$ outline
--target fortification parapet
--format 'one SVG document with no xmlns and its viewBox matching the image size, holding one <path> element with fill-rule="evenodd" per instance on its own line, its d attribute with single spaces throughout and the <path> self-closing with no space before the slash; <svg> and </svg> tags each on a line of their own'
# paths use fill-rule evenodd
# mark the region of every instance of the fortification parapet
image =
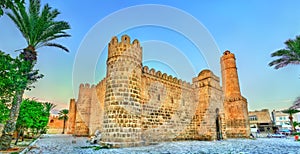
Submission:
<svg viewBox="0 0 300 154">
<path fill-rule="evenodd" d="M 227 50 L 222 54 L 224 55 L 220 58 L 224 60 L 226 59 L 233 58 L 235 61 L 235 55 L 228 50 Z"/>
<path fill-rule="evenodd" d="M 194 79 L 197 80 L 202 80 L 206 78 L 212 78 L 217 81 L 220 82 L 220 78 L 215 75 L 212 71 L 206 69 L 204 70 L 203 70 L 199 73 L 197 77 L 193 79 L 194 81 Z"/>
<path fill-rule="evenodd" d="M 174 77 L 171 75 L 169 75 L 165 73 L 160 72 L 162 71 L 157 71 L 153 68 L 150 69 L 150 71 L 148 66 L 143 66 L 142 70 L 143 73 L 148 75 L 154 78 L 156 78 L 160 80 L 162 80 L 168 83 L 178 85 L 176 86 L 181 86 L 185 88 L 191 88 L 193 87 L 191 83 L 187 82 L 177 78 L 178 77 Z"/>
<path fill-rule="evenodd" d="M 107 64 L 113 62 L 117 60 L 122 60 L 120 61 L 127 59 L 123 57 L 129 57 L 136 60 L 141 62 L 142 60 L 142 48 L 140 45 L 139 41 L 135 39 L 131 44 L 130 39 L 130 38 L 128 35 L 124 35 L 121 37 L 121 41 L 119 42 L 117 37 L 115 36 L 112 38 L 108 46 L 108 55 Z M 141 63 L 140 64 L 141 66 Z"/>
<path fill-rule="evenodd" d="M 220 78 L 215 75 L 214 74 L 212 71 L 208 70 L 202 70 L 198 75 L 197 77 L 193 78 L 193 83 L 194 87 L 197 87 L 210 86 L 215 88 L 221 90 L 220 83 Z"/>
</svg>

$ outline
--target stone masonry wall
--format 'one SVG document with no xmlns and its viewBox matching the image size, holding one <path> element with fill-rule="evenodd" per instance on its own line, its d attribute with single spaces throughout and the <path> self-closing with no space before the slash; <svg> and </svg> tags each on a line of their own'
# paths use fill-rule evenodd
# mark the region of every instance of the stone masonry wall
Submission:
<svg viewBox="0 0 300 154">
<path fill-rule="evenodd" d="M 102 129 L 103 113 L 103 103 L 104 99 L 102 97 L 102 107 L 100 101 L 101 97 L 99 100 L 97 88 L 102 89 L 104 88 L 102 87 L 106 85 L 102 83 L 104 82 L 100 82 L 97 86 L 92 86 L 91 89 L 91 97 L 89 119 L 89 125 L 88 123 L 89 131 L 89 135 L 95 135 L 93 134 L 97 131 L 95 130 L 100 130 Z M 100 97 L 101 95 L 101 94 L 99 95 Z M 104 93 L 105 95 L 105 90 Z"/>
<path fill-rule="evenodd" d="M 192 85 L 167 75 L 168 74 L 163 74 L 159 71 L 155 72 L 154 68 L 149 71 L 147 66 L 143 67 L 142 86 L 142 97 L 141 95 L 142 103 L 142 137 L 145 144 L 153 142 L 170 141 L 176 138 L 178 134 L 185 130 L 190 123 L 195 112 L 195 106 L 198 104 L 194 101 Z"/>
<path fill-rule="evenodd" d="M 208 70 L 204 70 L 199 73 L 198 77 L 193 79 L 193 93 L 196 104 L 196 111 L 193 116 L 192 121 L 185 131 L 180 134 L 176 139 L 185 140 L 189 139 L 204 140 L 213 140 L 217 139 L 226 138 L 224 123 L 222 123 L 222 119 L 224 119 L 224 112 L 223 105 L 222 92 L 219 81 L 219 78 L 215 76 L 212 72 Z M 219 117 L 219 121 L 220 125 L 218 126 L 219 130 L 219 134 L 221 134 L 220 138 L 217 137 L 217 123 L 216 119 Z"/>
<path fill-rule="evenodd" d="M 224 122 L 224 113 L 223 94 L 222 90 L 220 86 L 220 79 L 216 76 L 209 70 L 204 70 L 199 73 L 198 77 L 194 78 L 193 81 L 195 87 L 194 91 L 199 94 L 195 96 L 197 96 L 198 105 L 196 117 L 197 116 L 199 117 L 198 122 L 196 126 L 197 131 L 200 135 L 196 139 L 205 140 L 214 140 L 218 139 L 217 134 L 217 123 L 219 123 L 218 129 L 220 134 L 221 134 L 220 138 L 226 138 Z"/>
<path fill-rule="evenodd" d="M 104 112 L 105 92 L 106 94 L 106 78 L 102 80 L 96 85 L 96 91 L 98 103 L 100 105 L 97 105 L 97 109 L 94 110 L 95 114 L 92 118 L 98 119 L 96 120 L 98 121 L 93 124 L 98 126 L 95 127 L 97 127 L 96 130 L 98 129 L 101 132 L 103 132 L 103 128 Z M 95 133 L 94 131 L 91 133 Z M 93 125 L 92 123 L 91 125 Z"/>
<path fill-rule="evenodd" d="M 248 118 L 244 118 L 249 116 L 248 115 L 247 100 L 244 98 L 239 98 L 241 99 L 231 100 L 225 100 L 224 105 L 225 103 L 226 123 L 227 127 L 226 132 L 228 137 L 233 138 L 248 138 L 250 134 L 250 128 Z"/>
</svg>

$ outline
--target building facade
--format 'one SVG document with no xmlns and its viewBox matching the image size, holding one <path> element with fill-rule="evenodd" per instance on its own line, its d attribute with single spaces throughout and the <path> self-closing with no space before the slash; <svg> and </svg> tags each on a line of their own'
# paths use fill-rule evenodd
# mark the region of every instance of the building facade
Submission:
<svg viewBox="0 0 300 154">
<path fill-rule="evenodd" d="M 281 112 L 282 111 L 277 111 L 273 110 L 272 113 L 274 124 L 280 129 L 287 129 L 292 130 L 292 126 L 290 124 L 289 114 Z M 297 121 L 297 116 L 295 113 L 293 116 L 293 121 Z"/>
<path fill-rule="evenodd" d="M 47 133 L 50 134 L 61 134 L 63 131 L 63 120 L 59 120 L 59 115 L 57 114 L 50 114 L 48 123 L 47 128 L 48 126 Z M 66 122 L 66 127 L 68 124 L 68 122 Z"/>
<path fill-rule="evenodd" d="M 271 119 L 270 113 L 268 109 L 263 109 L 259 111 L 250 111 L 249 114 L 249 120 L 250 126 L 251 128 L 255 128 L 259 129 L 260 132 L 273 132 L 273 123 Z"/>
<path fill-rule="evenodd" d="M 131 41 L 129 36 L 124 35 L 119 42 L 118 37 L 113 37 L 108 46 L 107 70 L 106 77 L 96 85 L 80 84 L 78 100 L 71 99 L 70 106 L 70 116 L 68 128 L 68 133 L 80 136 L 86 136 L 91 135 L 97 130 L 101 131 L 103 144 L 109 144 L 115 147 L 125 147 L 145 145 L 158 142 L 180 140 L 211 140 L 241 137 L 249 137 L 250 132 L 248 116 L 247 100 L 241 95 L 240 90 L 237 71 L 234 54 L 226 50 L 220 60 L 222 68 L 222 88 L 220 84 L 220 79 L 209 70 L 204 70 L 199 73 L 198 76 L 192 79 L 192 84 L 162 72 L 150 69 L 142 64 L 142 48 L 137 40 Z"/>
</svg>

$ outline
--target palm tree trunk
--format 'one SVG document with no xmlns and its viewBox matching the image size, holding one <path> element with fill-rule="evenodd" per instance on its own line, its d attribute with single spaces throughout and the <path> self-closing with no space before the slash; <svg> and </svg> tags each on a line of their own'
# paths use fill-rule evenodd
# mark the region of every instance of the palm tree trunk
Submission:
<svg viewBox="0 0 300 154">
<path fill-rule="evenodd" d="M 63 130 L 62 134 L 64 134 L 65 130 L 65 126 L 66 120 L 64 118 L 63 125 Z"/>
<path fill-rule="evenodd" d="M 9 120 L 6 123 L 2 132 L 2 136 L 0 138 L 0 150 L 6 150 L 10 148 L 10 145 L 12 141 L 12 137 L 15 130 L 17 119 L 19 114 L 20 106 L 24 92 L 24 88 L 23 90 L 17 91 L 13 101 L 12 107 L 11 108 Z"/>
<path fill-rule="evenodd" d="M 290 120 L 290 124 L 292 128 L 292 132 L 295 132 L 295 128 L 293 124 L 293 117 L 291 113 L 289 117 Z"/>
<path fill-rule="evenodd" d="M 17 145 L 17 144 L 22 132 L 22 128 L 20 128 L 17 134 L 17 139 L 16 137 L 15 145 Z"/>
</svg>

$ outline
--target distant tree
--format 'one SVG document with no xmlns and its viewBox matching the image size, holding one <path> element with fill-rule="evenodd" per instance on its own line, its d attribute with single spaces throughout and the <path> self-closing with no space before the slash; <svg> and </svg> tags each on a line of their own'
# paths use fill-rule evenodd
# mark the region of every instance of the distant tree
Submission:
<svg viewBox="0 0 300 154">
<path fill-rule="evenodd" d="M 18 137 L 15 143 L 16 145 L 17 143 L 19 138 L 24 131 L 24 130 L 28 129 L 37 130 L 34 132 L 38 133 L 40 129 L 41 130 L 46 127 L 49 119 L 49 115 L 47 110 L 44 105 L 44 103 L 39 102 L 35 100 L 25 99 L 24 101 L 23 99 L 20 109 L 20 114 L 18 118 L 16 126 L 18 133 Z"/>
<path fill-rule="evenodd" d="M 63 130 L 62 134 L 64 134 L 65 130 L 65 126 L 66 122 L 67 121 L 69 117 L 68 116 L 69 110 L 65 109 L 64 109 L 60 111 L 59 114 L 59 118 L 57 119 L 62 120 L 63 120 Z"/>
<path fill-rule="evenodd" d="M 49 113 L 50 116 L 50 111 L 56 107 L 56 105 L 52 103 L 48 102 L 47 102 L 43 103 L 43 104 L 47 113 Z"/>
<path fill-rule="evenodd" d="M 275 69 L 278 69 L 286 66 L 292 64 L 300 64 L 300 36 L 296 36 L 296 39 L 292 40 L 293 39 L 290 39 L 285 42 L 286 47 L 287 48 L 278 50 L 271 54 L 271 57 L 279 57 L 278 59 L 274 60 L 271 62 L 269 64 L 270 67 L 274 66 Z"/>
<path fill-rule="evenodd" d="M 17 7 L 11 7 L 11 12 L 7 13 L 8 17 L 14 22 L 21 33 L 27 42 L 27 47 L 22 51 L 20 56 L 25 62 L 29 62 L 31 64 L 29 69 L 27 69 L 27 73 L 32 72 L 37 60 L 37 49 L 41 47 L 47 46 L 52 47 L 56 47 L 68 52 L 69 50 L 61 44 L 51 42 L 59 38 L 71 37 L 64 31 L 70 29 L 70 25 L 64 21 L 56 21 L 57 16 L 61 13 L 57 9 L 53 9 L 47 4 L 41 9 L 40 0 L 29 0 L 29 8 L 27 12 L 24 3 L 20 3 L 15 6 Z M 14 103 L 12 106 L 11 115 L 13 115 L 9 117 L 9 122 L 7 122 L 4 128 L 6 131 L 2 135 L 0 139 L 0 149 L 5 150 L 10 147 L 10 143 L 12 139 L 12 135 L 15 129 L 15 124 L 18 116 L 20 103 L 21 103 L 24 92 L 26 88 L 24 88 L 16 92 L 14 99 L 15 99 Z M 29 83 L 32 81 L 36 81 L 40 78 L 34 78 L 33 76 L 29 76 Z"/>
<path fill-rule="evenodd" d="M 48 102 L 44 102 L 46 103 L 43 103 L 45 110 L 46 115 L 47 113 L 47 121 L 49 121 L 50 114 L 52 109 L 53 109 L 57 106 L 55 104 Z M 47 132 L 47 131 L 46 127 L 43 127 L 41 131 L 42 134 Z"/>
<path fill-rule="evenodd" d="M 289 114 L 290 124 L 291 125 L 293 130 L 291 131 L 295 132 L 296 129 L 295 128 L 293 124 L 293 114 L 300 112 L 300 111 L 295 109 L 290 108 L 285 110 L 284 110 L 281 112 Z"/>
<path fill-rule="evenodd" d="M 292 108 L 296 109 L 299 108 L 300 108 L 300 96 L 298 97 L 297 97 L 293 104 Z"/>
</svg>

